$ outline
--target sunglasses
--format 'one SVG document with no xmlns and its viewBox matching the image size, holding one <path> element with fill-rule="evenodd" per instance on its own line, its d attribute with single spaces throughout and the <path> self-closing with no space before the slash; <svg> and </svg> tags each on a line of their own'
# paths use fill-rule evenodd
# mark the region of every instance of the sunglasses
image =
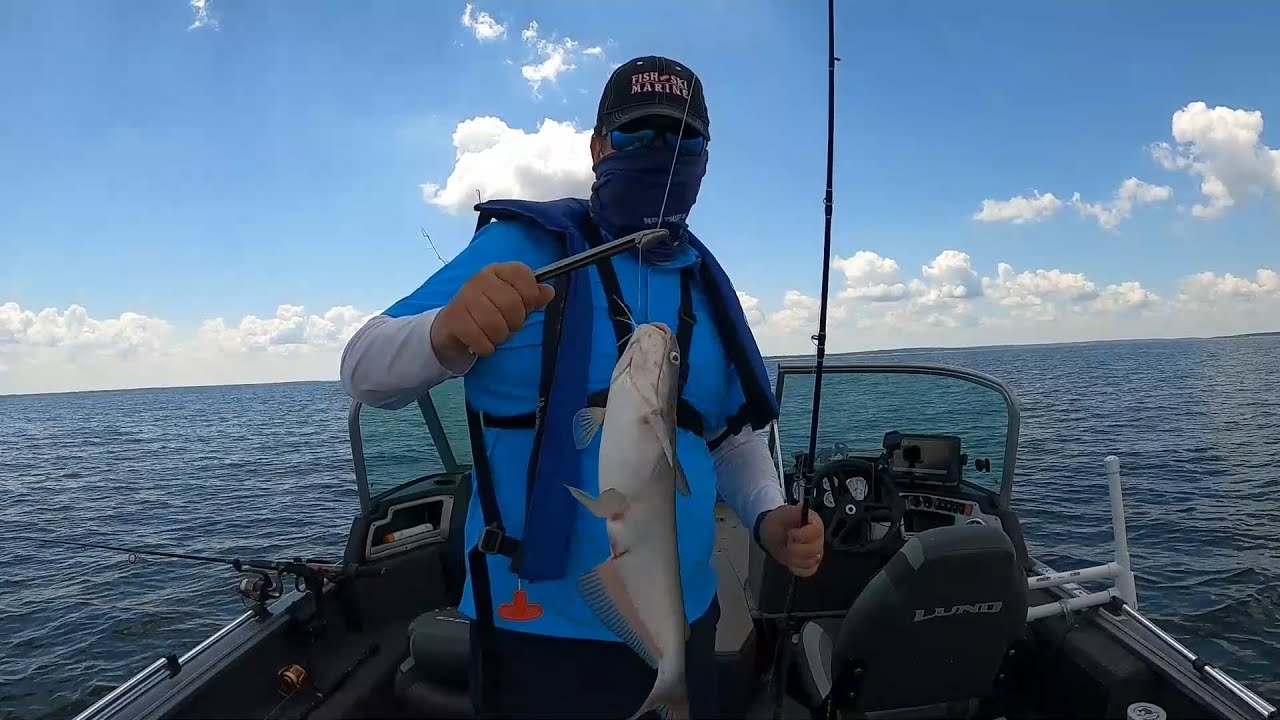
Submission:
<svg viewBox="0 0 1280 720">
<path fill-rule="evenodd" d="M 610 142 L 614 150 L 623 152 L 652 146 L 660 136 L 665 147 L 675 147 L 679 156 L 697 156 L 702 154 L 706 147 L 706 139 L 690 127 L 685 127 L 683 136 L 674 128 L 629 127 L 623 126 L 628 129 L 617 129 L 610 132 Z"/>
</svg>

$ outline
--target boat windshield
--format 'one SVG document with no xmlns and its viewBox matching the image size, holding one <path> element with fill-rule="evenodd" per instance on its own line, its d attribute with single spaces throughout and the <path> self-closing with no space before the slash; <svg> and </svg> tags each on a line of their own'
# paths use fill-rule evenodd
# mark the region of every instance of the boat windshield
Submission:
<svg viewBox="0 0 1280 720">
<path fill-rule="evenodd" d="M 958 435 L 965 459 L 961 479 L 965 483 L 1002 497 L 1006 505 L 1012 484 L 1013 460 L 1016 454 L 1018 418 L 1017 403 L 1012 393 L 995 379 L 960 368 L 918 365 L 883 365 L 830 362 L 824 364 L 816 464 L 821 464 L 831 451 L 861 455 L 881 455 L 885 433 L 896 431 L 906 435 Z M 814 388 L 814 362 L 780 364 L 775 387 L 780 396 L 779 453 L 783 471 L 793 466 L 795 453 L 808 451 Z"/>
<path fill-rule="evenodd" d="M 349 424 L 358 485 L 364 485 L 360 488 L 362 505 L 366 505 L 368 497 L 378 495 L 428 475 L 457 471 L 472 462 L 464 404 L 463 383 L 460 378 L 446 381 L 434 387 L 417 402 L 394 410 L 354 404 Z"/>
</svg>

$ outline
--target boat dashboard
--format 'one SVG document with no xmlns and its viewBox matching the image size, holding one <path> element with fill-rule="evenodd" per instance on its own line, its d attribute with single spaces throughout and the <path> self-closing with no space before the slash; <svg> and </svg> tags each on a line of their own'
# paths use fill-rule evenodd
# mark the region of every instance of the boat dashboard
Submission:
<svg viewBox="0 0 1280 720">
<path fill-rule="evenodd" d="M 886 435 L 884 452 L 876 454 L 851 452 L 847 445 L 840 443 L 816 453 L 813 465 L 813 507 L 823 518 L 830 531 L 838 536 L 852 524 L 865 525 L 865 541 L 878 541 L 891 532 L 902 541 L 932 528 L 954 525 L 1001 525 L 991 493 L 964 482 L 965 471 L 990 472 L 991 459 L 977 458 L 971 462 L 962 451 L 960 437 L 944 435 L 914 435 L 891 432 Z M 789 495 L 793 500 L 803 498 L 807 453 L 795 452 L 791 469 L 786 474 Z M 867 514 L 865 523 L 853 523 L 863 513 Z"/>
<path fill-rule="evenodd" d="M 816 451 L 811 465 L 806 451 L 792 453 L 792 465 L 783 472 L 784 491 L 789 502 L 799 502 L 807 492 L 812 493 L 811 510 L 821 518 L 826 534 L 826 553 L 817 573 L 806 582 L 804 591 L 796 598 L 799 613 L 827 614 L 845 612 L 864 585 L 911 537 L 939 526 L 992 525 L 1009 534 L 1016 547 L 1022 547 L 1021 530 L 1011 512 L 1000 508 L 998 492 L 983 486 L 980 479 L 966 480 L 966 474 L 991 472 L 992 461 L 985 457 L 971 458 L 962 450 L 960 436 L 914 434 L 892 431 L 884 435 L 882 450 L 853 450 L 843 442 Z M 757 560 L 754 600 L 757 609 L 766 614 L 782 610 L 790 575 L 760 555 Z"/>
</svg>

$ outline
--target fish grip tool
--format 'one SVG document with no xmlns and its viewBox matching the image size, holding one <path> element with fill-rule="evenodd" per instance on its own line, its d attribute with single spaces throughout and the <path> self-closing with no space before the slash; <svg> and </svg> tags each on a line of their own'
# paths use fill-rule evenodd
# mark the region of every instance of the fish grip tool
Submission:
<svg viewBox="0 0 1280 720">
<path fill-rule="evenodd" d="M 828 112 L 826 174 L 826 185 L 824 199 L 824 250 L 821 280 L 820 310 L 818 331 L 812 338 L 816 346 L 815 372 L 808 449 L 804 462 L 801 483 L 801 507 L 800 526 L 806 525 L 815 491 L 813 484 L 821 404 L 821 393 L 826 344 L 831 248 L 831 232 L 833 205 L 834 130 L 835 108 L 835 66 L 840 59 L 835 53 L 834 0 L 828 0 Z M 799 577 L 792 574 L 789 580 L 770 679 L 774 684 L 774 705 L 772 709 L 772 720 L 781 720 L 793 637 L 796 631 L 793 610 Z"/>
<path fill-rule="evenodd" d="M 563 258 L 540 268 L 534 272 L 537 282 L 542 283 L 574 270 L 613 256 L 632 248 L 642 249 L 646 246 L 668 237 L 669 233 L 666 229 L 654 228 L 639 231 L 594 247 L 580 253 Z"/>
</svg>

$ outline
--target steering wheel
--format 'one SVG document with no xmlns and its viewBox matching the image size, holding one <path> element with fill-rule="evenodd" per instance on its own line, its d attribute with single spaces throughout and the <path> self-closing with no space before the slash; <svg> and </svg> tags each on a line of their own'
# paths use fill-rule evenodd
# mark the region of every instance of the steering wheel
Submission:
<svg viewBox="0 0 1280 720">
<path fill-rule="evenodd" d="M 860 458 L 843 458 L 826 463 L 815 470 L 813 485 L 818 488 L 828 483 L 835 500 L 834 517 L 827 530 L 827 542 L 833 548 L 847 554 L 870 554 L 884 551 L 891 546 L 896 551 L 906 504 L 888 473 L 879 471 L 877 464 Z M 855 498 L 847 482 L 854 477 L 864 477 L 868 483 L 867 493 L 861 501 Z M 871 522 L 890 522 L 888 530 L 879 539 L 870 539 Z M 879 486 L 884 502 L 870 502 L 872 482 Z"/>
</svg>

